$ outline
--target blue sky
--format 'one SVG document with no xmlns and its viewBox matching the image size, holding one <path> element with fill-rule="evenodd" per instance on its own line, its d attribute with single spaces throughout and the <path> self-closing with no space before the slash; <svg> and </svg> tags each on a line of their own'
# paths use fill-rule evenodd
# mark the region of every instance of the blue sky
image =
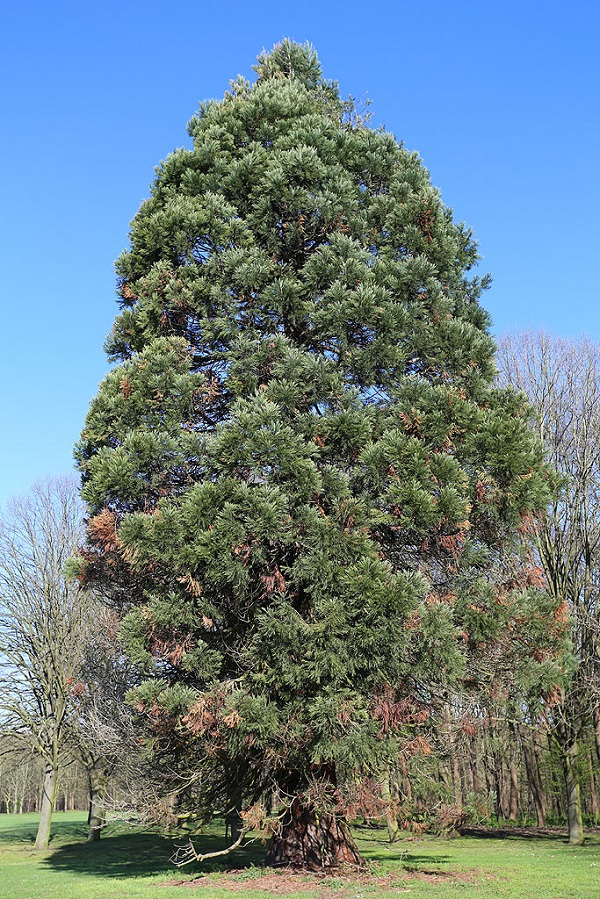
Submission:
<svg viewBox="0 0 600 899">
<path fill-rule="evenodd" d="M 418 150 L 448 205 L 474 229 L 484 258 L 480 270 L 492 272 L 495 282 L 483 302 L 493 316 L 495 332 L 541 326 L 556 334 L 600 336 L 598 269 L 600 182 L 598 176 L 600 7 L 594 2 L 493 2 L 462 0 L 364 3 L 351 0 L 306 1 L 293 9 L 280 2 L 105 0 L 100 4 L 34 0 L 4 9 L 0 47 L 2 103 L 0 254 L 0 416 L 0 505 L 11 495 L 25 491 L 35 479 L 72 470 L 72 447 L 107 364 L 101 348 L 115 314 L 113 261 L 127 244 L 128 224 L 148 191 L 155 165 L 177 146 L 188 145 L 185 125 L 202 99 L 221 96 L 238 72 L 250 78 L 256 55 L 285 36 L 315 44 L 326 76 L 338 80 L 343 94 L 372 102 L 373 123 L 390 129 L 408 148 Z"/>
</svg>

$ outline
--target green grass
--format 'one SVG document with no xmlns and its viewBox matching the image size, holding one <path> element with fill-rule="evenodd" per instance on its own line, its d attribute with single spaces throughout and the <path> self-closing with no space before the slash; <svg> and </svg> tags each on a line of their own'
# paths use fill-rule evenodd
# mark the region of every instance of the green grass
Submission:
<svg viewBox="0 0 600 899">
<path fill-rule="evenodd" d="M 174 843 L 158 834 L 131 830 L 112 824 L 98 844 L 86 844 L 85 819 L 83 813 L 56 813 L 50 851 L 37 854 L 33 848 L 37 824 L 36 815 L 0 815 L 0 899 L 194 899 L 267 899 L 275 894 L 270 883 L 262 883 L 261 861 L 265 849 L 258 843 L 231 857 L 200 868 L 177 870 L 169 862 Z M 388 845 L 383 832 L 359 827 L 356 832 L 362 853 L 369 860 L 374 877 L 352 881 L 337 876 L 321 880 L 295 876 L 289 899 L 393 899 L 405 895 L 410 899 L 595 899 L 600 896 L 600 839 L 595 835 L 582 847 L 568 847 L 561 837 L 496 839 L 492 837 L 410 840 Z M 203 850 L 222 846 L 222 836 L 209 832 L 200 838 Z M 193 887 L 173 886 L 173 881 L 191 880 L 205 872 L 205 876 Z M 236 875 L 224 873 L 234 865 L 242 868 Z M 225 886 L 233 880 L 239 888 L 234 892 Z"/>
</svg>

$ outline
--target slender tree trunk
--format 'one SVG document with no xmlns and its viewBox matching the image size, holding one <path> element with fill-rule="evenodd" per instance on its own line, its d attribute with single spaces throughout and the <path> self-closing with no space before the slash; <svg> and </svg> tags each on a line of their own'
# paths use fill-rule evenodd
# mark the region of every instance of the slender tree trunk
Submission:
<svg viewBox="0 0 600 899">
<path fill-rule="evenodd" d="M 597 759 L 600 763 L 600 705 L 595 705 L 593 709 L 594 738 L 595 747 Z"/>
<path fill-rule="evenodd" d="M 326 868 L 333 868 L 343 865 L 362 866 L 362 860 L 345 820 L 327 813 L 317 812 L 314 807 L 303 805 L 296 797 L 293 801 L 280 833 L 271 838 L 265 863 L 270 866 L 286 866 L 299 867 L 315 870 Z"/>
<path fill-rule="evenodd" d="M 89 788 L 88 841 L 98 841 L 101 836 L 101 832 L 105 822 L 104 802 L 105 798 L 107 781 L 105 772 L 97 769 L 93 769 L 88 773 L 89 781 Z"/>
<path fill-rule="evenodd" d="M 477 739 L 476 735 L 472 735 L 469 740 L 470 758 L 470 769 L 472 789 L 475 798 L 479 792 L 480 786 L 478 768 L 478 764 Z"/>
<path fill-rule="evenodd" d="M 40 807 L 40 820 L 35 845 L 35 850 L 44 850 L 48 848 L 50 837 L 51 822 L 56 798 L 57 782 L 57 768 L 50 763 L 46 763 L 42 791 Z"/>
<path fill-rule="evenodd" d="M 528 744 L 524 738 L 523 745 L 526 772 L 530 790 L 534 805 L 538 827 L 545 827 L 546 823 L 545 816 L 545 805 L 537 757 L 535 751 Z"/>
<path fill-rule="evenodd" d="M 519 732 L 514 720 L 510 720 L 508 727 L 508 753 L 509 763 L 508 767 L 509 773 L 508 819 L 513 822 L 517 821 L 519 813 L 519 779 L 517 763 L 519 756 Z"/>
<path fill-rule="evenodd" d="M 496 815 L 499 820 L 505 817 L 502 800 L 502 766 L 500 753 L 494 748 L 492 751 L 493 769 L 494 786 Z"/>
<path fill-rule="evenodd" d="M 592 756 L 591 752 L 588 748 L 587 757 L 589 774 L 591 809 L 594 823 L 597 823 L 600 815 L 600 809 L 596 784 L 596 778 L 594 772 Z"/>
<path fill-rule="evenodd" d="M 562 753 L 563 769 L 565 778 L 567 799 L 567 812 L 569 845 L 580 845 L 584 842 L 583 825 L 583 819 L 580 786 L 576 768 L 578 749 L 578 742 L 574 740 L 569 747 L 564 749 Z"/>
<path fill-rule="evenodd" d="M 458 756 L 454 744 L 451 744 L 451 766 L 454 797 L 454 802 L 457 808 L 462 808 L 462 783 Z"/>
<path fill-rule="evenodd" d="M 564 786 L 564 775 L 562 781 L 553 766 L 551 773 L 551 788 L 550 797 L 552 814 L 559 818 L 561 818 L 566 815 L 566 810 L 564 802 L 566 794 Z"/>
<path fill-rule="evenodd" d="M 412 787 L 408 769 L 406 764 L 406 760 L 401 755 L 400 760 L 400 766 L 402 773 L 402 788 L 400 789 L 399 781 L 396 785 L 397 787 L 397 794 L 403 796 L 409 804 L 412 803 L 413 798 Z"/>
<path fill-rule="evenodd" d="M 226 834 L 231 841 L 234 842 L 239 838 L 242 828 L 243 823 L 240 814 L 240 806 L 236 806 L 228 812 L 226 816 Z"/>
<path fill-rule="evenodd" d="M 494 784 L 490 762 L 489 744 L 484 732 L 483 751 L 483 771 L 485 782 L 486 792 L 489 797 L 494 791 Z"/>
<path fill-rule="evenodd" d="M 493 790 L 495 797 L 495 810 L 496 816 L 499 820 L 506 817 L 503 802 L 503 775 L 502 754 L 500 748 L 500 733 L 496 717 L 490 713 L 488 720 L 488 728 L 490 752 L 489 757 L 492 765 L 491 778 L 493 781 Z"/>
<path fill-rule="evenodd" d="M 454 803 L 458 809 L 462 809 L 463 799 L 463 793 L 459 759 L 456 744 L 456 739 L 453 730 L 453 718 L 450 706 L 446 704 L 444 712 L 445 727 L 451 776 L 453 789 Z"/>
<path fill-rule="evenodd" d="M 237 840 L 241 832 L 243 823 L 240 814 L 242 806 L 242 801 L 239 788 L 237 784 L 231 783 L 229 788 L 227 800 L 227 808 L 225 817 L 226 833 L 230 838 L 232 843 Z"/>
<path fill-rule="evenodd" d="M 385 815 L 388 833 L 389 842 L 392 843 L 398 839 L 399 834 L 398 813 L 397 798 L 394 794 L 398 792 L 393 788 L 391 771 L 389 767 L 381 779 L 381 794 L 385 807 Z"/>
<path fill-rule="evenodd" d="M 518 775 L 516 762 L 513 759 L 510 764 L 509 806 L 508 820 L 517 822 L 518 816 L 519 786 L 518 785 Z"/>
</svg>

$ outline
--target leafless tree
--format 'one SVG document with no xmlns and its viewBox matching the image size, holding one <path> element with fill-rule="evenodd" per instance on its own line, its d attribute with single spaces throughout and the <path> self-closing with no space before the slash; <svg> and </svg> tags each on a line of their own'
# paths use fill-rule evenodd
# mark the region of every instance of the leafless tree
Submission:
<svg viewBox="0 0 600 899">
<path fill-rule="evenodd" d="M 0 810 L 15 814 L 33 810 L 37 808 L 40 778 L 40 759 L 26 746 L 20 740 L 16 740 L 9 735 L 0 735 Z"/>
<path fill-rule="evenodd" d="M 44 773 L 36 848 L 43 850 L 49 843 L 51 818 L 55 803 L 58 773 L 64 758 L 70 711 L 73 705 L 73 685 L 81 663 L 81 655 L 90 626 L 90 597 L 65 577 L 65 566 L 81 541 L 81 509 L 75 480 L 64 478 L 37 483 L 28 496 L 13 500 L 0 519 L 0 712 L 4 732 L 32 747 L 43 761 Z"/>
<path fill-rule="evenodd" d="M 580 843 L 583 838 L 581 796 L 576 764 L 582 730 L 591 713 L 595 721 L 598 753 L 600 759 L 600 670 L 599 666 L 600 604 L 600 345 L 586 338 L 570 339 L 552 337 L 544 333 L 508 335 L 500 343 L 498 359 L 500 381 L 526 393 L 536 413 L 537 427 L 550 464 L 558 476 L 557 489 L 546 516 L 536 521 L 535 534 L 537 549 L 549 589 L 559 604 L 558 608 L 569 618 L 574 661 L 569 686 L 562 690 L 558 699 L 547 711 L 550 733 L 560 751 L 566 783 L 570 843 Z"/>
<path fill-rule="evenodd" d="M 112 797 L 107 793 L 111 780 L 121 795 L 120 805 L 124 799 L 124 780 L 131 780 L 131 771 L 143 768 L 139 739 L 126 698 L 128 690 L 138 681 L 138 670 L 125 653 L 119 637 L 119 617 L 112 609 L 98 605 L 95 616 L 95 626 L 87 635 L 76 680 L 72 690 L 75 701 L 75 710 L 70 719 L 69 738 L 75 755 L 87 773 L 89 789 L 89 841 L 98 840 L 105 822 L 105 804 L 114 807 L 117 802 L 114 788 Z"/>
</svg>

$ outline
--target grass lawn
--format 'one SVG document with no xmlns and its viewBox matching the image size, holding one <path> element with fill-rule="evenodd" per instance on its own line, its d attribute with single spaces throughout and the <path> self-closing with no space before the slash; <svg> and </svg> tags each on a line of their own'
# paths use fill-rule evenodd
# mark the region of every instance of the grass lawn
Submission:
<svg viewBox="0 0 600 899">
<path fill-rule="evenodd" d="M 501 840 L 489 837 L 409 840 L 389 846 L 382 831 L 358 828 L 356 832 L 361 850 L 371 866 L 369 875 L 321 877 L 264 871 L 259 868 L 264 849 L 258 842 L 229 858 L 206 864 L 202 869 L 174 869 L 169 860 L 174 844 L 155 833 L 127 830 L 114 824 L 97 844 L 86 844 L 85 816 L 81 813 L 56 813 L 50 851 L 36 854 L 33 849 L 37 823 L 37 815 L 0 815 L 0 899 L 174 899 L 245 899 L 263 899 L 283 895 L 292 899 L 390 899 L 405 895 L 410 899 L 460 899 L 597 899 L 600 895 L 600 837 L 594 834 L 583 847 L 569 848 L 562 837 L 538 838 L 509 837 Z M 221 836 L 209 832 L 200 838 L 204 850 L 222 845 Z"/>
</svg>

